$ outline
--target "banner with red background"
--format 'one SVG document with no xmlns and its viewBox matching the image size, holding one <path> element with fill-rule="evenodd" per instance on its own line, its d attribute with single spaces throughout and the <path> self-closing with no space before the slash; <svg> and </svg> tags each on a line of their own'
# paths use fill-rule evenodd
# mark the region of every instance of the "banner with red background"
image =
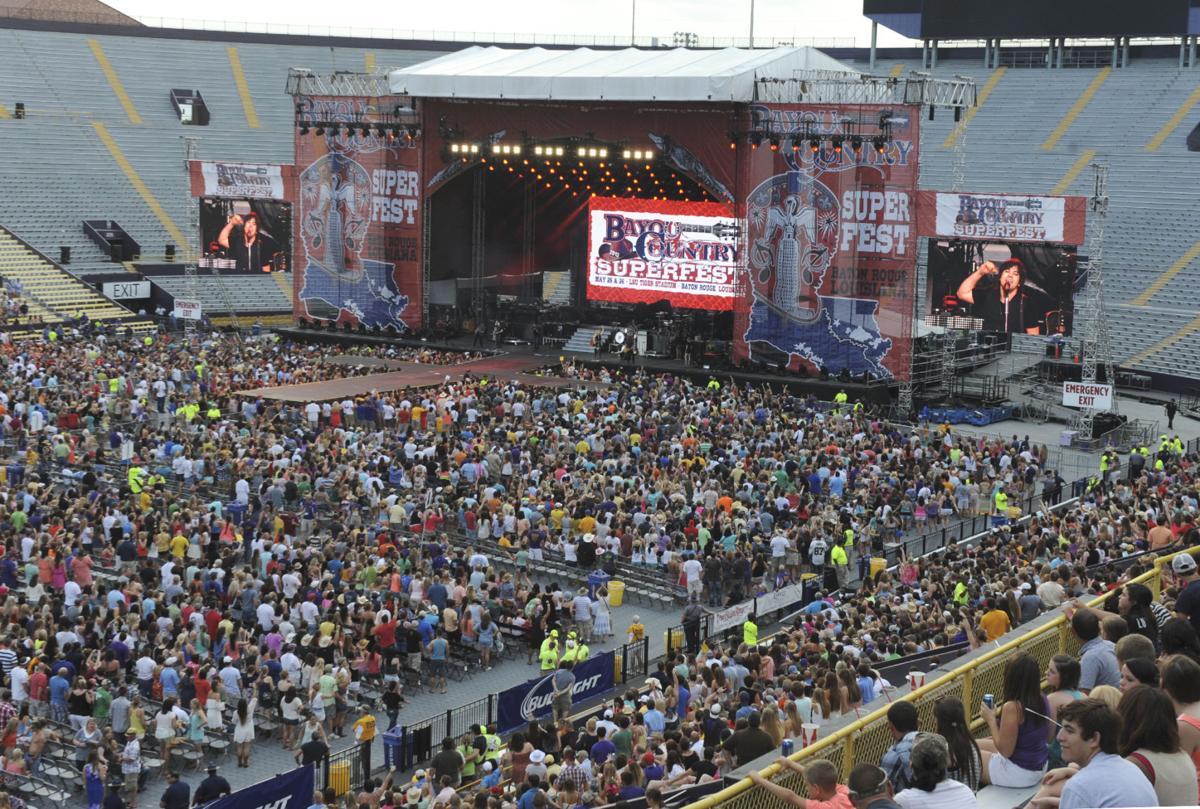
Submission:
<svg viewBox="0 0 1200 809">
<path fill-rule="evenodd" d="M 746 231 L 744 246 L 747 288 L 735 311 L 734 358 L 768 361 L 795 370 L 821 371 L 904 380 L 910 375 L 912 325 L 917 263 L 918 108 L 855 105 L 756 104 L 750 107 L 750 128 L 779 138 L 780 149 L 771 151 L 766 135 L 760 148 L 739 147 L 739 174 L 744 178 Z M 892 136 L 881 153 L 872 148 L 869 129 L 846 126 L 846 121 L 876 122 L 888 111 Z M 824 139 L 818 152 L 811 151 L 804 135 L 817 132 Z M 850 137 L 856 131 L 867 133 L 857 154 L 851 147 Z M 831 137 L 845 137 L 842 151 L 834 151 Z"/>
<path fill-rule="evenodd" d="M 738 228 L 723 205 L 685 201 L 594 197 L 588 205 L 588 244 L 587 297 L 592 300 L 628 303 L 655 303 L 663 299 L 678 307 L 712 310 L 732 310 L 739 292 L 738 269 L 741 248 L 736 239 Z"/>
<path fill-rule="evenodd" d="M 378 121 L 378 112 L 394 107 L 394 99 L 304 97 L 297 100 L 304 121 L 343 122 L 348 126 L 316 135 L 314 123 L 309 134 L 297 134 L 295 166 L 299 191 L 294 217 L 294 316 L 348 322 L 375 328 L 418 329 L 422 324 L 421 224 L 423 189 L 420 140 L 381 135 L 375 127 L 362 134 L 362 125 Z"/>
</svg>

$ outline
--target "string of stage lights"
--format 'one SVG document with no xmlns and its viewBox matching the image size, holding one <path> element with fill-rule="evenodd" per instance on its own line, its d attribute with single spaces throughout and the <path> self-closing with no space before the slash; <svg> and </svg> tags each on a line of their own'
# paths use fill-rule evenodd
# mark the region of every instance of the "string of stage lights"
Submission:
<svg viewBox="0 0 1200 809">
<path fill-rule="evenodd" d="M 687 176 L 646 161 L 646 151 L 642 150 L 643 162 L 621 160 L 616 162 L 602 160 L 594 162 L 562 155 L 523 156 L 516 154 L 483 155 L 478 157 L 481 170 L 508 176 L 514 180 L 534 183 L 540 190 L 569 192 L 573 198 L 619 195 L 661 200 L 712 201 L 711 195 Z M 469 156 L 459 158 L 465 162 L 473 159 Z"/>
</svg>

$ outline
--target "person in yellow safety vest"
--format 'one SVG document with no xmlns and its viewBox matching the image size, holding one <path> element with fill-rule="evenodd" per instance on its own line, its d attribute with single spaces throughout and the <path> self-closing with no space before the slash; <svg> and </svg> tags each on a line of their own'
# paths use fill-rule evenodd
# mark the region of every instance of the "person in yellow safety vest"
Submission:
<svg viewBox="0 0 1200 809">
<path fill-rule="evenodd" d="M 221 412 L 214 402 L 209 407 L 206 414 L 208 419 L 213 420 L 211 421 L 219 420 L 221 416 Z"/>
<path fill-rule="evenodd" d="M 845 539 L 843 538 L 842 542 L 835 543 L 830 552 L 830 560 L 834 568 L 839 589 L 844 588 L 848 582 L 849 560 L 848 555 L 844 546 Z"/>
<path fill-rule="evenodd" d="M 1158 450 L 1160 452 L 1168 451 L 1170 447 L 1170 440 L 1166 434 L 1160 436 L 1160 442 Z"/>
<path fill-rule="evenodd" d="M 748 646 L 753 647 L 757 646 L 758 640 L 758 627 L 751 614 L 743 623 L 743 642 Z"/>
<path fill-rule="evenodd" d="M 154 341 L 153 336 L 148 334 L 143 337 L 143 342 L 144 346 L 148 347 L 152 346 Z"/>
<path fill-rule="evenodd" d="M 856 400 L 853 405 L 853 411 L 856 416 L 862 413 L 864 409 L 864 406 L 862 402 L 858 400 Z"/>
<path fill-rule="evenodd" d="M 561 658 L 561 662 L 577 663 L 586 660 L 589 654 L 589 647 L 585 644 L 580 643 L 573 638 L 568 638 L 566 642 L 566 648 Z"/>
<path fill-rule="evenodd" d="M 994 509 L 997 516 L 1008 517 L 1008 495 L 1004 488 L 1000 487 L 996 492 L 994 496 Z"/>
<path fill-rule="evenodd" d="M 50 329 L 47 336 L 50 342 L 55 342 L 58 338 L 58 332 L 54 329 Z"/>
<path fill-rule="evenodd" d="M 495 732 L 495 725 L 485 728 L 480 724 L 480 732 L 487 744 L 487 750 L 485 754 L 485 761 L 497 762 L 501 755 L 503 746 L 503 741 L 501 736 Z"/>
<path fill-rule="evenodd" d="M 1172 449 L 1175 455 L 1182 456 L 1184 451 L 1184 446 L 1182 440 L 1177 436 L 1172 439 Z"/>
<path fill-rule="evenodd" d="M 147 473 L 145 469 L 139 465 L 131 465 L 127 473 L 127 482 L 132 493 L 137 494 L 141 493 L 144 486 Z"/>
<path fill-rule="evenodd" d="M 833 400 L 836 406 L 835 411 L 836 413 L 840 413 L 843 405 L 847 404 L 848 396 L 844 390 L 841 390 L 834 396 Z"/>
<path fill-rule="evenodd" d="M 1155 462 L 1154 468 L 1156 472 L 1161 472 L 1165 470 L 1165 465 L 1163 460 L 1160 456 Z"/>
<path fill-rule="evenodd" d="M 962 606 L 966 606 L 968 602 L 968 588 L 965 582 L 960 579 L 955 586 L 952 597 L 954 602 Z"/>
<path fill-rule="evenodd" d="M 714 377 L 710 377 L 710 378 L 707 384 L 707 390 L 714 391 L 719 390 L 721 386 L 719 382 Z"/>
<path fill-rule="evenodd" d="M 543 672 L 548 671 L 552 671 L 557 668 L 559 655 L 558 642 L 558 630 L 551 630 L 549 636 L 542 643 L 539 652 L 540 667 Z"/>
</svg>

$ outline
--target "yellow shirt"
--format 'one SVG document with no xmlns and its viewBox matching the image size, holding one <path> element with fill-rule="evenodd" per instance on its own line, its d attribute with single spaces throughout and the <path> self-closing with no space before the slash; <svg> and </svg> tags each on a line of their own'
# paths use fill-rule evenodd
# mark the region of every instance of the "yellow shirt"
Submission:
<svg viewBox="0 0 1200 809">
<path fill-rule="evenodd" d="M 170 540 L 170 550 L 172 555 L 178 558 L 183 558 L 186 554 L 190 543 L 188 539 L 179 533 Z"/>
<path fill-rule="evenodd" d="M 1010 626 L 1010 620 L 1006 612 L 996 609 L 983 615 L 980 621 L 980 626 L 987 632 L 987 641 L 993 641 L 999 638 L 1009 630 Z"/>
<path fill-rule="evenodd" d="M 370 741 L 374 738 L 376 730 L 376 721 L 374 716 L 370 714 L 366 714 L 358 719 L 353 726 L 354 737 L 359 742 L 366 742 Z"/>
</svg>

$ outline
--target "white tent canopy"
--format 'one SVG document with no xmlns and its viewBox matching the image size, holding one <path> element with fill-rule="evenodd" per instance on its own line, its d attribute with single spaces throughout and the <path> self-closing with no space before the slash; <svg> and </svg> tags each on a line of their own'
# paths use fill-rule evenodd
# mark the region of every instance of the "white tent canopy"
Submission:
<svg viewBox="0 0 1200 809">
<path fill-rule="evenodd" d="M 755 81 L 760 78 L 789 79 L 801 70 L 856 72 L 814 48 L 693 50 L 681 48 L 666 50 L 595 50 L 584 48 L 571 50 L 523 49 L 476 46 L 388 74 L 392 93 L 421 97 L 577 101 L 613 100 L 617 101 L 748 102 L 755 100 Z"/>
</svg>

